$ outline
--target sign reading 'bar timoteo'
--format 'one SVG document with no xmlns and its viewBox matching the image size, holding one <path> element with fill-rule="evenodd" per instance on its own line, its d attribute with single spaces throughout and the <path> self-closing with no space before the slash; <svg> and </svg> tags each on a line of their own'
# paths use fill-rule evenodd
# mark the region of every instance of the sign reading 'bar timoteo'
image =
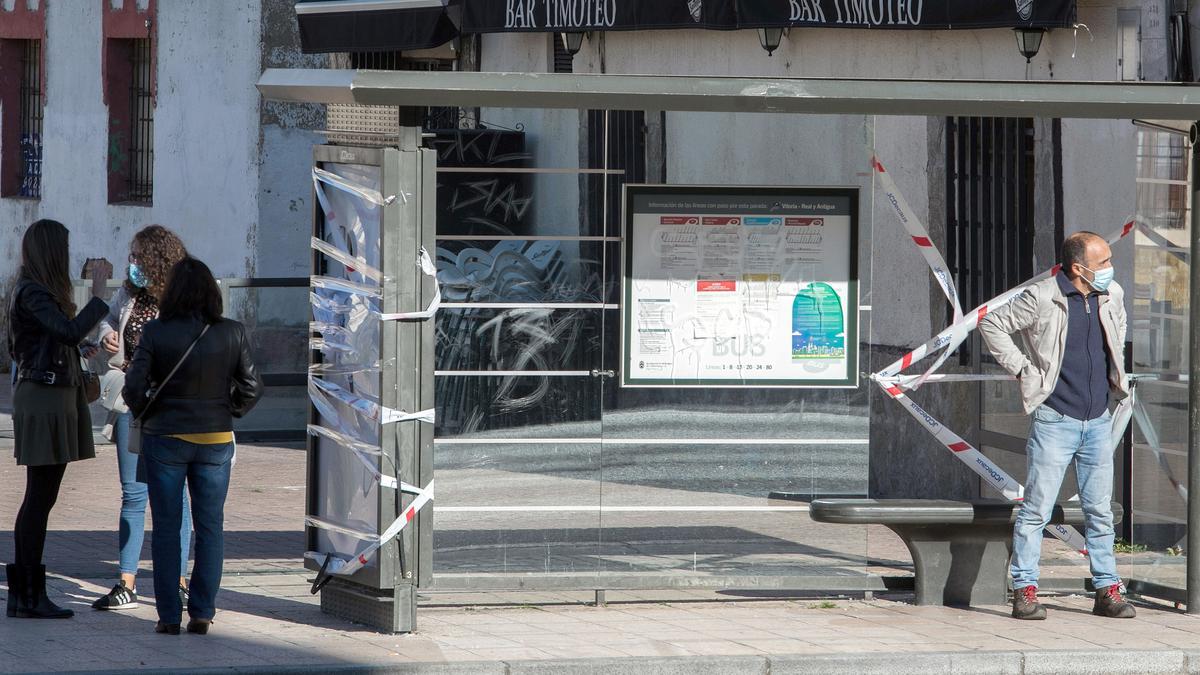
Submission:
<svg viewBox="0 0 1200 675">
<path fill-rule="evenodd" d="M 824 27 L 933 30 L 946 29 L 997 28 L 1024 26 L 1051 28 L 1072 26 L 1075 22 L 1075 0 L 657 0 L 653 2 L 634 0 L 462 0 L 464 32 L 486 32 L 630 30 L 697 28 L 726 30 L 767 27 Z"/>
<path fill-rule="evenodd" d="M 951 29 L 1031 27 L 1055 28 L 1075 25 L 1075 0 L 737 0 L 737 12 L 740 29 L 775 26 L 872 28 L 891 29 Z"/>
</svg>

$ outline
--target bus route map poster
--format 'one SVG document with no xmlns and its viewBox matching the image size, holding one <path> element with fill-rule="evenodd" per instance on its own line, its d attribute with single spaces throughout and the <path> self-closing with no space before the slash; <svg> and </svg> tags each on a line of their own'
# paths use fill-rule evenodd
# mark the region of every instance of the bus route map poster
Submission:
<svg viewBox="0 0 1200 675">
<path fill-rule="evenodd" d="M 757 387 L 802 388 L 856 387 L 858 383 L 858 298 L 857 255 L 859 190 L 855 187 L 759 187 L 626 185 L 621 353 L 624 387 Z"/>
</svg>

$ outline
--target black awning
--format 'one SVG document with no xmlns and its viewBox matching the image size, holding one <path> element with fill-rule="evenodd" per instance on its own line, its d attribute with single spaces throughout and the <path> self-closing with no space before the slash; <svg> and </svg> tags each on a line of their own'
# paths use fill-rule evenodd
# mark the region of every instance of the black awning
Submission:
<svg viewBox="0 0 1200 675">
<path fill-rule="evenodd" d="M 579 32 L 613 30 L 702 29 L 725 30 L 776 27 L 801 27 L 942 30 L 1026 27 L 1061 28 L 1075 25 L 1077 0 L 297 0 L 296 9 L 304 53 L 355 51 L 392 51 L 434 48 L 458 36 L 460 29 L 464 33 L 527 32 Z"/>
<path fill-rule="evenodd" d="M 739 28 L 783 27 L 815 27 L 938 30 L 1032 27 L 1049 28 L 1072 27 L 1076 21 L 1076 0 L 736 0 Z"/>
<path fill-rule="evenodd" d="M 479 33 L 498 32 L 580 32 L 613 30 L 702 29 L 730 30 L 738 28 L 736 9 L 732 0 L 463 0 L 463 32 Z"/>
<path fill-rule="evenodd" d="M 391 51 L 425 49 L 439 46 L 458 36 L 458 28 L 450 13 L 456 9 L 457 0 L 297 0 L 296 7 L 302 50 L 307 53 Z"/>
<path fill-rule="evenodd" d="M 883 29 L 925 29 L 930 30 L 1019 27 L 1067 28 L 1075 24 L 1075 0 L 463 0 L 463 32 L 569 32 L 605 30 L 704 29 L 727 29 L 778 27 L 874 28 Z"/>
</svg>

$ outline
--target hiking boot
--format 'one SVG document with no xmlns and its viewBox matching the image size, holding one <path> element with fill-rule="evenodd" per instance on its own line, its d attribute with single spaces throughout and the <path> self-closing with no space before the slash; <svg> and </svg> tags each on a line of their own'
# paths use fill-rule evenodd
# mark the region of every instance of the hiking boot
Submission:
<svg viewBox="0 0 1200 675">
<path fill-rule="evenodd" d="M 1114 584 L 1097 590 L 1092 614 L 1113 618 L 1133 618 L 1137 614 L 1133 605 L 1124 599 L 1120 591 L 1120 584 Z"/>
<path fill-rule="evenodd" d="M 133 609 L 139 606 L 138 599 L 135 591 L 126 586 L 122 579 L 114 586 L 110 592 L 96 600 L 92 605 L 93 608 L 99 610 L 120 610 Z"/>
<path fill-rule="evenodd" d="M 1014 589 L 1012 618 L 1027 620 L 1044 620 L 1046 616 L 1046 610 L 1037 600 L 1037 586 L 1027 586 L 1018 589 Z"/>
</svg>

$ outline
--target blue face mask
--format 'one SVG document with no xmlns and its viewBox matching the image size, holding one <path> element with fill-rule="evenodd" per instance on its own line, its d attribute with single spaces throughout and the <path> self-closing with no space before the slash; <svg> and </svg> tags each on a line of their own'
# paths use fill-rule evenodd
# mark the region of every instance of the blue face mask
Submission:
<svg viewBox="0 0 1200 675">
<path fill-rule="evenodd" d="M 130 280 L 137 288 L 145 288 L 149 285 L 150 281 L 146 275 L 142 272 L 136 263 L 129 263 L 128 275 Z"/>
<path fill-rule="evenodd" d="M 1115 271 L 1112 267 L 1094 271 L 1081 265 L 1086 270 L 1093 273 L 1093 279 L 1088 282 L 1091 287 L 1096 290 L 1102 292 L 1106 291 L 1113 280 Z"/>
</svg>

